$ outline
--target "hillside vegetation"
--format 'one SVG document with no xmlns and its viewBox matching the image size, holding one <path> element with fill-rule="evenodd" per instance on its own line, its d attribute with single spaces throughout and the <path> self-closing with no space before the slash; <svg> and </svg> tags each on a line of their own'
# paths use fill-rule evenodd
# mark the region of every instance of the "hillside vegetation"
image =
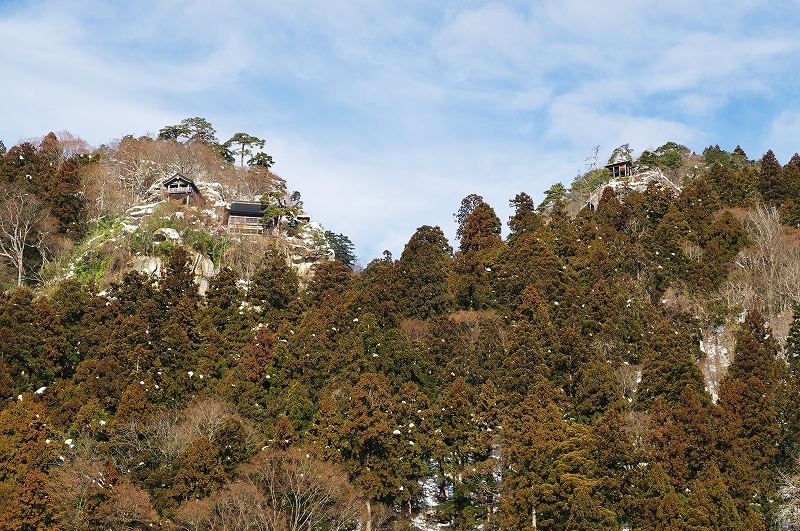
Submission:
<svg viewBox="0 0 800 531">
<path fill-rule="evenodd" d="M 440 227 L 420 226 L 397 259 L 388 252 L 354 274 L 352 246 L 344 235 L 316 232 L 318 248 L 335 249 L 338 260 L 318 260 L 303 279 L 287 257 L 303 231 L 288 214 L 266 235 L 234 238 L 223 230 L 221 204 L 240 199 L 290 198 L 268 155 L 239 152 L 256 144 L 219 143 L 194 121 L 162 129 L 160 138 L 126 138 L 95 150 L 68 133 L 14 146 L 2 154 L 0 229 L 6 228 L 11 205 L 35 205 L 30 237 L 15 256 L 12 239 L 2 234 L 6 290 L 0 299 L 0 518 L 8 529 L 73 529 L 310 530 L 416 528 L 547 530 L 759 530 L 797 527 L 796 461 L 800 447 L 800 230 L 800 155 L 781 166 L 770 151 L 759 160 L 712 146 L 699 155 L 673 142 L 632 160 L 635 171 L 658 169 L 676 188 L 651 183 L 641 191 L 615 183 L 597 162 L 569 186 L 554 185 L 538 207 L 526 192 L 514 196 L 505 240 L 500 219 L 478 194 L 464 198 L 455 215 L 458 241 L 450 244 Z M 205 185 L 205 204 L 151 203 L 152 187 L 178 171 Z M 192 269 L 199 255 L 215 265 L 201 296 Z M 162 266 L 151 276 L 131 268 L 140 257 L 159 257 Z M 158 229 L 173 229 L 180 239 L 154 242 Z M 598 204 L 583 206 L 597 189 Z M 613 156 L 631 158 L 624 145 Z"/>
</svg>

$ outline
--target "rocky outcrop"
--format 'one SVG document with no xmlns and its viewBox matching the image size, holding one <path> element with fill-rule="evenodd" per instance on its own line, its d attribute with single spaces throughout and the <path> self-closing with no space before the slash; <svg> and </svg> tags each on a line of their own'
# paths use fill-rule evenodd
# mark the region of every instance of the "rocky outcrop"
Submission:
<svg viewBox="0 0 800 531">
<path fill-rule="evenodd" d="M 201 295 L 204 295 L 208 289 L 210 280 L 216 272 L 213 261 L 201 254 L 191 249 L 187 249 L 191 256 L 190 271 L 194 278 L 194 282 L 198 285 L 198 290 Z M 157 278 L 161 276 L 164 263 L 162 258 L 155 256 L 139 255 L 132 258 L 130 268 L 138 272 Z"/>
<path fill-rule="evenodd" d="M 333 260 L 335 259 L 333 249 L 327 250 L 312 249 L 303 244 L 289 243 L 287 247 L 287 257 L 289 266 L 293 269 L 298 276 L 302 289 L 306 286 L 313 276 L 313 267 L 316 263 Z"/>
</svg>

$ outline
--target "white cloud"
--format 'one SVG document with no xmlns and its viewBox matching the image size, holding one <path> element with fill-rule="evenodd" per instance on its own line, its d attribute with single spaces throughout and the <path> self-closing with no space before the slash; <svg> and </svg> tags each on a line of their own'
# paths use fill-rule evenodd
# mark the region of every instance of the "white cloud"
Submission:
<svg viewBox="0 0 800 531">
<path fill-rule="evenodd" d="M 490 79 L 515 78 L 528 72 L 531 66 L 536 63 L 537 51 L 541 46 L 537 37 L 539 33 L 534 23 L 508 6 L 497 3 L 490 3 L 476 10 L 460 13 L 434 36 L 432 40 L 433 51 L 444 61 L 458 80 L 465 78 Z"/>
<path fill-rule="evenodd" d="M 609 150 L 625 143 L 630 143 L 633 148 L 639 151 L 650 145 L 658 146 L 668 141 L 675 141 L 689 146 L 697 135 L 696 131 L 680 122 L 644 116 L 640 116 L 619 112 L 610 112 L 597 108 L 583 105 L 581 101 L 566 97 L 557 100 L 550 108 L 551 127 L 548 132 L 548 137 L 568 139 L 572 145 L 585 146 L 587 153 L 590 146 L 600 145 Z"/>
</svg>

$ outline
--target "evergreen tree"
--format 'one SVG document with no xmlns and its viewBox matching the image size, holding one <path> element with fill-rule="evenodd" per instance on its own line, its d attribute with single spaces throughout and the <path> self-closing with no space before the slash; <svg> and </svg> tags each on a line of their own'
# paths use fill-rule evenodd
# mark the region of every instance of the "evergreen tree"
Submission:
<svg viewBox="0 0 800 531">
<path fill-rule="evenodd" d="M 481 202 L 470 213 L 456 231 L 460 241 L 459 249 L 460 253 L 466 255 L 496 248 L 501 244 L 500 233 L 501 235 L 501 224 L 494 211 L 488 204 Z"/>
<path fill-rule="evenodd" d="M 749 500 L 757 499 L 767 515 L 776 490 L 775 479 L 780 455 L 778 445 L 780 438 L 779 415 L 776 393 L 780 391 L 780 370 L 777 344 L 759 311 L 750 310 L 736 334 L 736 348 L 734 358 L 722 383 L 719 392 L 725 426 L 726 444 L 729 449 L 722 472 L 730 478 L 729 487 L 742 513 L 749 508 Z"/>
<path fill-rule="evenodd" d="M 15 395 L 24 392 L 31 392 L 43 386 L 50 386 L 56 377 L 67 369 L 64 358 L 65 343 L 59 319 L 46 299 L 34 300 L 33 292 L 23 289 L 18 289 L 12 292 L 0 294 L 0 357 L 12 381 L 12 389 L 6 389 Z M 10 393 L 5 395 L 10 398 Z"/>
<path fill-rule="evenodd" d="M 44 198 L 50 209 L 50 213 L 56 220 L 58 225 L 57 229 L 59 233 L 67 235 L 74 239 L 82 236 L 85 230 L 87 221 L 87 214 L 83 197 L 81 193 L 80 170 L 78 163 L 73 159 L 69 159 L 61 163 L 51 180 L 45 184 Z"/>
<path fill-rule="evenodd" d="M 666 323 L 662 321 L 655 326 L 645 347 L 645 355 L 640 384 L 637 393 L 636 406 L 640 409 L 648 409 L 656 398 L 660 396 L 670 403 L 677 403 L 680 399 L 685 387 L 692 389 L 702 398 L 702 402 L 708 401 L 703 375 L 692 354 L 698 349 L 691 345 Z"/>
<path fill-rule="evenodd" d="M 318 304 L 330 297 L 337 297 L 350 286 L 353 279 L 352 271 L 345 265 L 338 261 L 329 261 L 320 263 L 314 265 L 314 275 L 306 290 L 306 298 L 310 304 Z M 364 275 L 367 275 L 368 271 L 364 271 Z"/>
<path fill-rule="evenodd" d="M 455 257 L 454 270 L 456 274 L 455 283 L 455 294 L 458 304 L 467 309 L 481 309 L 493 304 L 494 300 L 487 273 L 491 273 L 494 253 L 502 246 L 501 233 L 501 224 L 494 211 L 487 203 L 479 202 L 464 219 L 456 233 L 460 240 L 459 250 Z"/>
<path fill-rule="evenodd" d="M 336 234 L 331 231 L 325 231 L 326 238 L 333 249 L 335 254 L 335 259 L 347 266 L 352 267 L 355 263 L 356 258 L 355 253 L 355 246 L 345 234 Z"/>
<path fill-rule="evenodd" d="M 650 445 L 650 459 L 661 464 L 669 476 L 671 485 L 679 492 L 685 491 L 704 469 L 712 464 L 719 465 L 723 458 L 716 450 L 722 443 L 716 435 L 720 421 L 716 409 L 708 410 L 717 407 L 702 404 L 695 390 L 688 386 L 684 388 L 680 402 L 670 404 L 661 397 L 654 402 L 648 437 Z"/>
<path fill-rule="evenodd" d="M 450 273 L 452 250 L 440 227 L 421 226 L 415 233 L 407 244 L 396 266 L 399 271 L 397 289 L 400 299 L 398 303 L 404 316 L 424 319 L 445 314 L 452 305 L 452 299 L 447 282 Z"/>
<path fill-rule="evenodd" d="M 586 364 L 578 373 L 572 410 L 578 422 L 591 423 L 609 411 L 622 411 L 625 405 L 621 390 L 610 364 L 599 358 Z"/>
<path fill-rule="evenodd" d="M 507 245 L 512 246 L 515 239 L 521 232 L 534 232 L 543 226 L 541 216 L 537 215 L 533 200 L 528 194 L 523 192 L 516 195 L 513 199 L 509 201 L 509 206 L 514 209 L 514 213 L 509 219 L 508 224 L 510 232 Z"/>
<path fill-rule="evenodd" d="M 764 155 L 760 161 L 760 167 L 758 183 L 758 191 L 765 202 L 769 204 L 774 204 L 779 206 L 785 198 L 787 191 L 783 181 L 782 168 L 780 164 L 777 160 L 772 150 L 768 150 Z"/>
<path fill-rule="evenodd" d="M 780 219 L 782 224 L 788 225 L 796 228 L 800 228 L 800 198 L 800 179 L 800 156 L 796 152 L 782 170 L 782 180 L 786 192 L 785 199 L 781 205 L 779 212 Z"/>
<path fill-rule="evenodd" d="M 291 301 L 298 297 L 299 281 L 297 275 L 286 263 L 286 258 L 275 248 L 266 254 L 261 265 L 251 280 L 247 295 L 250 302 L 261 307 L 265 311 L 274 310 L 278 311 L 286 309 Z"/>
<path fill-rule="evenodd" d="M 722 206 L 727 207 L 740 206 L 744 205 L 746 194 L 739 181 L 737 171 L 726 165 L 715 162 L 708 171 L 707 180 L 713 191 L 717 194 L 720 199 Z"/>
</svg>

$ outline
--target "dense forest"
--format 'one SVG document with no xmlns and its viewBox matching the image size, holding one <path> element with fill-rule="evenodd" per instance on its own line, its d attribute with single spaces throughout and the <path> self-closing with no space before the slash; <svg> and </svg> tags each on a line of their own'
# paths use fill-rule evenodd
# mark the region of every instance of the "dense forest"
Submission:
<svg viewBox="0 0 800 531">
<path fill-rule="evenodd" d="M 345 236 L 326 233 L 338 259 L 318 261 L 311 276 L 300 276 L 287 260 L 284 243 L 298 209 L 279 212 L 286 226 L 265 235 L 236 238 L 198 223 L 204 208 L 164 203 L 134 223 L 126 212 L 144 201 L 152 186 L 175 171 L 218 186 L 226 199 L 253 195 L 299 201 L 273 171 L 262 140 L 244 134 L 221 144 L 203 119 L 190 119 L 150 137 L 127 137 L 96 149 L 66 132 L 0 149 L 0 253 L 6 290 L 0 296 L 0 515 L 3 529 L 363 530 L 424 528 L 539 530 L 755 530 L 800 528 L 800 361 L 800 155 L 781 165 L 770 150 L 758 160 L 713 146 L 699 154 L 672 142 L 634 158 L 626 145 L 611 156 L 668 178 L 674 189 L 651 182 L 643 189 L 608 185 L 613 175 L 597 161 L 569 185 L 553 185 L 538 206 L 526 192 L 513 197 L 506 238 L 495 210 L 476 193 L 454 203 L 458 242 L 449 242 L 440 227 L 423 225 L 411 236 L 399 259 L 387 252 L 361 269 L 353 267 L 352 247 Z M 201 296 L 190 269 L 194 252 L 211 258 L 217 270 Z M 127 268 L 132 256 L 160 254 L 164 265 L 156 276 Z M 181 245 L 155 246 L 149 234 L 169 223 L 184 236 Z"/>
</svg>

